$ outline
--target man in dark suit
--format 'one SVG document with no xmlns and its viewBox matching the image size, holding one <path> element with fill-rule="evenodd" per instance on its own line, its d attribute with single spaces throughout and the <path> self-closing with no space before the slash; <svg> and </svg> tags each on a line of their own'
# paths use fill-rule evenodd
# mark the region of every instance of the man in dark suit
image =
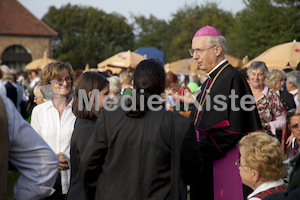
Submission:
<svg viewBox="0 0 300 200">
<path fill-rule="evenodd" d="M 10 100 L 11 99 L 15 106 L 17 106 L 17 90 L 8 80 L 10 75 L 9 68 L 5 65 L 1 65 L 1 72 L 0 77 L 2 80 L 4 87 L 5 85 L 7 96 Z"/>
</svg>

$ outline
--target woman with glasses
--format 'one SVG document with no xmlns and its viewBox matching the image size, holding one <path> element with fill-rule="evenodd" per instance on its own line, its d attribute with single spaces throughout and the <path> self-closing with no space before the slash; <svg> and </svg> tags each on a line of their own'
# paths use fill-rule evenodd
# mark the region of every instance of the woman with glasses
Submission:
<svg viewBox="0 0 300 200">
<path fill-rule="evenodd" d="M 48 144 L 57 155 L 59 158 L 59 173 L 55 185 L 54 184 L 55 193 L 47 199 L 64 199 L 68 190 L 69 174 L 69 166 L 68 162 L 70 147 L 70 142 L 76 117 L 74 115 L 72 111 L 73 74 L 73 70 L 71 64 L 60 62 L 54 62 L 49 64 L 41 71 L 39 84 L 44 96 L 48 101 L 35 107 L 32 112 L 31 125 L 35 130 Z"/>
<path fill-rule="evenodd" d="M 235 165 L 239 168 L 239 172 L 243 183 L 244 184 L 250 187 L 254 190 L 247 198 L 247 200 L 258 200 L 263 199 L 270 194 L 285 191 L 286 187 L 282 178 L 283 178 L 286 170 L 283 161 L 286 160 L 286 156 L 283 151 L 279 142 L 277 139 L 265 133 L 261 132 L 254 132 L 246 136 L 241 139 L 238 145 L 241 155 L 239 160 L 236 161 Z"/>
<path fill-rule="evenodd" d="M 299 149 L 300 143 L 300 113 L 294 112 L 297 110 L 295 109 L 294 109 L 290 111 L 287 116 L 287 128 L 290 133 L 290 135 L 288 141 L 289 142 L 290 140 L 289 146 L 287 150 L 287 156 L 288 158 L 292 158 L 295 157 L 300 148 Z M 291 176 L 288 170 L 287 177 Z"/>
<path fill-rule="evenodd" d="M 264 62 L 258 61 L 254 61 L 247 69 L 247 74 L 249 78 L 249 85 L 255 99 L 256 105 L 260 118 L 263 129 L 263 131 L 271 135 L 276 136 L 276 130 L 280 130 L 284 129 L 286 123 L 286 119 L 284 115 L 284 108 L 282 103 L 279 97 L 274 90 L 270 89 L 264 82 L 269 72 Z"/>
</svg>

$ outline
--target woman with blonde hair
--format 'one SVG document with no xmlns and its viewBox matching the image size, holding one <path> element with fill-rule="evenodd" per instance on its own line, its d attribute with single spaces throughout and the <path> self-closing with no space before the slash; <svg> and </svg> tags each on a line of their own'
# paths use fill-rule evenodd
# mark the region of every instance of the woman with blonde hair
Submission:
<svg viewBox="0 0 300 200">
<path fill-rule="evenodd" d="M 73 71 L 72 67 L 69 63 L 59 62 L 50 63 L 41 71 L 39 84 L 45 97 L 48 101 L 39 105 L 35 106 L 32 112 L 31 125 L 35 130 L 48 144 L 57 155 L 59 158 L 59 173 L 55 185 L 54 184 L 55 193 L 47 199 L 64 199 L 68 190 L 69 176 L 69 163 L 68 163 L 70 147 L 70 143 L 76 117 L 74 115 L 72 111 L 73 76 Z"/>
<path fill-rule="evenodd" d="M 270 70 L 268 75 L 265 80 L 265 83 L 269 88 L 274 90 L 280 98 L 283 104 L 285 109 L 288 111 L 297 107 L 294 101 L 293 95 L 289 93 L 284 85 L 284 81 L 286 80 L 286 75 L 284 71 L 276 69 L 271 69 L 273 70 Z"/>
<path fill-rule="evenodd" d="M 261 132 L 254 132 L 246 136 L 241 139 L 238 145 L 241 154 L 240 159 L 236 161 L 235 165 L 239 168 L 240 175 L 243 183 L 244 184 L 250 187 L 254 190 L 247 198 L 249 200 L 257 200 L 264 199 L 268 195 L 274 193 L 281 192 L 285 191 L 285 185 L 283 179 L 286 170 L 283 161 L 286 160 L 286 156 L 278 140 L 275 138 L 265 133 Z"/>
<path fill-rule="evenodd" d="M 44 103 L 46 101 L 48 100 L 44 99 L 44 96 L 41 90 L 41 86 L 40 85 L 36 85 L 33 90 L 34 98 L 34 102 L 38 105 Z"/>
<path fill-rule="evenodd" d="M 108 107 L 113 108 L 115 106 L 120 106 L 121 98 L 121 89 L 122 87 L 120 82 L 120 78 L 117 76 L 112 76 L 107 78 L 108 82 L 109 80 L 109 90 L 110 102 L 108 103 Z"/>
</svg>

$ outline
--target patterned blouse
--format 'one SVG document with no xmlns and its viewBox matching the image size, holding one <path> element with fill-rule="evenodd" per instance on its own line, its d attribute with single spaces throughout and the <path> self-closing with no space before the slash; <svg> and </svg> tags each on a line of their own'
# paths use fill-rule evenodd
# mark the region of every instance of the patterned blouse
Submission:
<svg viewBox="0 0 300 200">
<path fill-rule="evenodd" d="M 260 98 L 256 103 L 256 104 L 261 121 L 262 125 L 264 131 L 269 132 L 270 132 L 270 127 L 269 122 L 274 121 L 276 117 L 280 116 L 284 109 L 283 105 L 280 99 L 276 93 L 276 92 L 271 89 L 269 89 L 265 84 L 264 87 L 263 94 Z"/>
</svg>

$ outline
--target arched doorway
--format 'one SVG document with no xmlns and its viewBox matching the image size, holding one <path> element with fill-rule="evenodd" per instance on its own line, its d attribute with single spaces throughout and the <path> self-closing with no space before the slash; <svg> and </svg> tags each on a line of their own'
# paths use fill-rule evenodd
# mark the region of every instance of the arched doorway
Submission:
<svg viewBox="0 0 300 200">
<path fill-rule="evenodd" d="M 4 64 L 8 66 L 8 67 L 12 69 L 16 69 L 17 71 L 24 70 L 26 64 L 32 61 L 32 57 L 30 53 L 28 53 L 26 49 L 23 46 L 19 45 L 14 45 L 10 46 L 4 50 L 1 56 L 1 64 Z"/>
</svg>

